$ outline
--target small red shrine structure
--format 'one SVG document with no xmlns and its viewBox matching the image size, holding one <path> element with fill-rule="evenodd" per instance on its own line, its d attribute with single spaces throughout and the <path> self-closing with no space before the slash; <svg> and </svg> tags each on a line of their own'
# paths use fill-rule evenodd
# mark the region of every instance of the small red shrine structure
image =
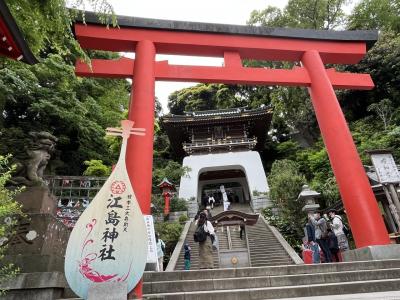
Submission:
<svg viewBox="0 0 400 300">
<path fill-rule="evenodd" d="M 135 52 L 135 59 L 122 58 L 118 60 L 93 59 L 91 68 L 83 62 L 76 62 L 76 75 L 83 76 L 132 79 L 132 92 L 128 118 L 135 121 L 136 125 L 146 129 L 147 135 L 143 138 L 132 137 L 129 141 L 127 155 L 127 167 L 129 176 L 143 213 L 150 215 L 154 119 L 154 88 L 156 80 L 170 81 L 213 82 L 232 84 L 299 86 L 308 88 L 317 119 L 349 220 L 357 247 L 390 244 L 389 237 L 376 201 L 339 103 L 333 89 L 351 89 L 368 90 L 375 87 L 369 74 L 358 74 L 339 72 L 334 69 L 326 69 L 325 64 L 357 64 L 377 39 L 378 33 L 374 31 L 337 31 L 271 28 L 158 20 L 127 17 L 117 17 L 119 28 L 109 28 L 99 23 L 96 14 L 85 12 L 85 23 L 77 22 L 74 27 L 75 35 L 83 49 L 94 49 L 121 52 Z M 224 57 L 224 67 L 170 65 L 167 61 L 156 61 L 156 54 L 164 54 L 220 57 Z M 242 63 L 243 59 L 299 62 L 299 66 L 289 69 L 279 69 L 244 67 Z"/>
<path fill-rule="evenodd" d="M 175 191 L 175 185 L 170 182 L 167 178 L 162 179 L 164 180 L 157 186 L 162 190 L 162 195 L 164 198 L 165 203 L 164 208 L 164 215 L 169 215 L 170 209 L 170 201 L 173 195 L 173 191 Z"/>
<path fill-rule="evenodd" d="M 30 50 L 19 29 L 4 0 L 0 0 L 0 55 L 16 60 L 20 60 L 26 63 L 31 64 L 35 64 L 38 62 Z"/>
</svg>

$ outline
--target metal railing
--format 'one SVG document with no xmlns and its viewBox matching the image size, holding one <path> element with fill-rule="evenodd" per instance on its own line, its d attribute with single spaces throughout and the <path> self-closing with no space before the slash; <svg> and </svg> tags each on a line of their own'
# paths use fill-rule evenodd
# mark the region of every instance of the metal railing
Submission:
<svg viewBox="0 0 400 300">
<path fill-rule="evenodd" d="M 202 150 L 206 150 L 211 151 L 212 149 L 223 148 L 227 148 L 230 150 L 237 147 L 247 147 L 250 149 L 254 148 L 257 143 L 257 138 L 229 138 L 227 139 L 208 140 L 200 141 L 196 141 L 192 143 L 183 143 L 183 149 L 189 154 L 190 154 L 196 151 Z"/>
<path fill-rule="evenodd" d="M 72 228 L 84 210 L 90 203 L 106 181 L 107 177 L 68 176 L 45 176 L 45 180 L 51 193 L 55 196 L 57 203 L 57 210 L 56 215 L 57 219 L 64 223 L 67 227 Z"/>
</svg>

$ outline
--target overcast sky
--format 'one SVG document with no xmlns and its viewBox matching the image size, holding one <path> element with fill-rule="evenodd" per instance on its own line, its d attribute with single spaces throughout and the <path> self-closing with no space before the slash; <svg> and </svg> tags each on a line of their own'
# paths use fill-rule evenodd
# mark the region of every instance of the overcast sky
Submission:
<svg viewBox="0 0 400 300">
<path fill-rule="evenodd" d="M 252 11 L 263 9 L 270 5 L 282 8 L 286 5 L 287 0 L 189 0 L 110 0 L 117 15 L 124 15 L 150 18 L 189 21 L 211 23 L 234 24 L 245 25 Z M 206 58 L 177 56 L 157 55 L 157 60 L 169 60 L 169 64 L 194 65 L 209 65 L 220 66 L 222 63 L 222 59 L 216 58 Z M 195 83 L 161 82 L 157 82 L 155 94 L 160 101 L 163 107 L 164 113 L 168 111 L 167 107 L 168 95 L 174 91 L 190 86 L 195 85 Z"/>
</svg>

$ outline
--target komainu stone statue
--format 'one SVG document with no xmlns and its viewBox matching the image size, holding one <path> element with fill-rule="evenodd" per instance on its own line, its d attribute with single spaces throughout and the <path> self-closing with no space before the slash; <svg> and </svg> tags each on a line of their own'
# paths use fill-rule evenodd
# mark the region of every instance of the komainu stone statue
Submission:
<svg viewBox="0 0 400 300">
<path fill-rule="evenodd" d="M 44 172 L 53 152 L 54 152 L 57 138 L 48 132 L 43 131 L 39 132 L 30 132 L 29 135 L 31 138 L 30 142 L 25 149 L 26 159 L 15 161 L 16 168 L 10 181 L 10 185 L 21 185 L 32 186 L 45 185 L 43 178 Z"/>
</svg>

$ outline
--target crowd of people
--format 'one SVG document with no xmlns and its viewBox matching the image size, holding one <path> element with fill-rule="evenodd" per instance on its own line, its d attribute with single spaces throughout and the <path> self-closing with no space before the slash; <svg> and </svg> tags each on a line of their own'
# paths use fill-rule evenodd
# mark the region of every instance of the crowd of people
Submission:
<svg viewBox="0 0 400 300">
<path fill-rule="evenodd" d="M 337 215 L 336 210 L 328 210 L 328 214 L 322 214 L 321 210 L 309 215 L 305 227 L 305 237 L 303 241 L 303 259 L 305 263 L 323 263 L 338 262 L 342 261 L 341 252 L 349 250 L 349 245 L 347 237 L 348 233 L 348 228 L 344 223 L 341 216 Z M 213 253 L 218 247 L 218 240 L 213 226 L 209 220 L 211 216 L 210 210 L 205 209 L 198 212 L 196 216 L 196 227 L 193 238 L 195 242 L 199 244 L 199 269 L 210 269 L 214 268 Z M 159 262 L 159 270 L 163 271 L 163 259 L 165 248 L 164 242 L 156 234 L 156 238 Z M 190 270 L 191 264 L 191 248 L 187 242 L 184 246 L 184 266 L 185 270 Z M 241 239 L 246 227 L 240 226 L 240 237 Z"/>
<path fill-rule="evenodd" d="M 305 237 L 303 243 L 303 259 L 305 263 L 318 263 L 323 262 L 327 263 L 334 262 L 342 262 L 341 253 L 350 249 L 347 237 L 348 230 L 343 221 L 341 216 L 337 215 L 337 213 L 334 209 L 330 209 L 327 214 L 322 215 L 322 211 L 316 211 L 318 212 L 308 214 L 308 220 L 305 226 Z"/>
</svg>

